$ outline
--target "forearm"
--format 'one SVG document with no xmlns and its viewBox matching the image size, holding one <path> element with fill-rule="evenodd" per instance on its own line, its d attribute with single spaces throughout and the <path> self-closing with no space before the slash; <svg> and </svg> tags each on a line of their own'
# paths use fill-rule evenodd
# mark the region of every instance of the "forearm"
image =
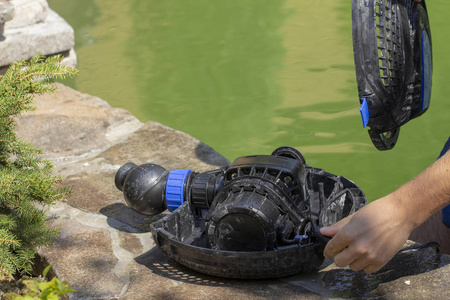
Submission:
<svg viewBox="0 0 450 300">
<path fill-rule="evenodd" d="M 377 271 L 392 258 L 403 245 L 412 230 L 450 202 L 450 151 L 415 178 L 392 193 L 378 200 L 372 202 L 355 213 L 331 226 L 322 228 L 321 233 L 328 236 L 334 236 L 324 249 L 324 255 L 329 258 L 334 256 L 336 265 L 341 267 L 349 265 L 351 269 L 356 271 L 364 269 L 365 272 L 370 273 Z"/>
<path fill-rule="evenodd" d="M 421 224 L 435 213 L 450 203 L 450 152 L 448 152 L 419 175 L 401 187 L 391 194 L 387 196 L 393 198 L 392 200 L 396 202 L 404 214 L 405 220 L 411 220 L 413 228 Z"/>
</svg>

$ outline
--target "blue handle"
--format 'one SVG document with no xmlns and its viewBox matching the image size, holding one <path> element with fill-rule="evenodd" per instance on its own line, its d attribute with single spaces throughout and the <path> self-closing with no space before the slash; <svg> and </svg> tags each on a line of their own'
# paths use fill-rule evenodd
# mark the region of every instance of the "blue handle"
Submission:
<svg viewBox="0 0 450 300">
<path fill-rule="evenodd" d="M 361 103 L 360 112 L 363 124 L 363 127 L 366 127 L 368 123 L 369 119 L 369 111 L 367 102 L 366 98 L 362 98 L 360 99 Z"/>
</svg>

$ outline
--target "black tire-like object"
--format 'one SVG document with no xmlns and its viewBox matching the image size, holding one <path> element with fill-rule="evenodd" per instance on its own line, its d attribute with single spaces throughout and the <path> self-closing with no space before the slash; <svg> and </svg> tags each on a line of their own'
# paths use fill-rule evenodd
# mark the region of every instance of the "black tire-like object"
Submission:
<svg viewBox="0 0 450 300">
<path fill-rule="evenodd" d="M 361 105 L 361 113 L 364 127 L 369 126 L 369 135 L 378 150 L 388 150 L 394 147 L 398 138 L 400 127 L 412 119 L 421 115 L 429 108 L 431 92 L 432 62 L 432 53 L 431 34 L 425 1 L 417 2 L 410 0 L 352 0 L 352 22 L 354 57 L 359 96 Z"/>
</svg>

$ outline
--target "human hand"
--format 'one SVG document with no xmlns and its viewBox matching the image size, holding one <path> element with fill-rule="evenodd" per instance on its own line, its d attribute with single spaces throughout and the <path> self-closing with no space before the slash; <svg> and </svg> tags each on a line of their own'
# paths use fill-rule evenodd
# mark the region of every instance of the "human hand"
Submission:
<svg viewBox="0 0 450 300">
<path fill-rule="evenodd" d="M 403 209 L 399 207 L 392 195 L 389 195 L 369 204 L 350 216 L 331 226 L 322 228 L 320 231 L 323 235 L 333 237 L 327 244 L 324 250 L 325 257 L 329 258 L 334 257 L 335 264 L 339 267 L 349 266 L 352 270 L 356 271 L 363 270 L 367 273 L 372 273 L 377 271 L 383 267 L 403 246 L 414 227 L 413 222 L 408 222 L 409 217 Z"/>
<path fill-rule="evenodd" d="M 450 204 L 450 150 L 416 177 L 390 194 L 369 204 L 350 216 L 333 225 L 321 228 L 320 232 L 324 235 L 333 237 L 327 244 L 324 250 L 324 256 L 328 258 L 334 257 L 335 264 L 340 267 L 348 266 L 355 271 L 363 270 L 367 273 L 373 273 L 380 269 L 401 249 L 413 229 L 421 224 L 439 210 Z"/>
</svg>

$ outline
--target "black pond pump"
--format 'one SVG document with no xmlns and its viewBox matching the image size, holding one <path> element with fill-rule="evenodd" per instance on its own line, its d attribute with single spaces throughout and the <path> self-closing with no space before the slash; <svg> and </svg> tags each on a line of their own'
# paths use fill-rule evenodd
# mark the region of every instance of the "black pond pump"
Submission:
<svg viewBox="0 0 450 300">
<path fill-rule="evenodd" d="M 118 170 L 115 177 L 116 187 L 122 191 L 127 204 L 139 213 L 150 215 L 161 213 L 167 209 L 172 212 L 150 226 L 156 244 L 171 258 L 190 269 L 211 275 L 236 278 L 267 278 L 316 271 L 323 261 L 323 249 L 328 239 L 320 234 L 319 228 L 336 222 L 362 207 L 367 202 L 363 192 L 356 184 L 342 176 L 335 176 L 320 169 L 308 166 L 300 152 L 293 147 L 279 147 L 270 155 L 258 155 L 239 157 L 229 166 L 199 174 L 190 170 L 174 170 L 170 172 L 160 166 L 153 164 L 136 165 L 128 162 Z"/>
</svg>

